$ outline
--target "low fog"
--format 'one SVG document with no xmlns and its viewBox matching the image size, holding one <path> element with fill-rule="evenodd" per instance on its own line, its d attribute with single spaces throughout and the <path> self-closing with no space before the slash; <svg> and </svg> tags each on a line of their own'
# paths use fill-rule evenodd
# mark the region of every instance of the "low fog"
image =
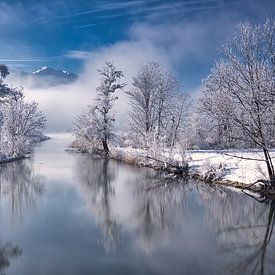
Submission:
<svg viewBox="0 0 275 275">
<path fill-rule="evenodd" d="M 111 60 L 124 74 L 124 79 L 122 80 L 128 84 L 123 90 L 126 91 L 131 88 L 132 79 L 141 63 L 148 61 L 155 61 L 159 63 L 165 68 L 170 69 L 172 64 L 169 61 L 169 53 L 163 49 L 159 48 L 147 39 L 137 38 L 137 37 L 125 42 L 120 42 L 110 46 L 99 49 L 90 53 L 85 53 L 84 67 L 82 72 L 78 74 L 78 80 L 69 84 L 46 88 L 35 88 L 30 78 L 28 81 L 20 79 L 11 75 L 6 81 L 13 86 L 24 85 L 24 93 L 28 101 L 34 100 L 38 102 L 43 113 L 47 118 L 47 132 L 58 132 L 71 131 L 72 127 L 73 118 L 79 114 L 88 105 L 92 103 L 96 93 L 96 88 L 99 84 L 100 79 L 97 70 L 103 67 L 105 61 Z M 120 129 L 127 126 L 127 119 L 125 115 L 128 109 L 127 97 L 123 91 L 116 94 L 120 98 L 115 102 L 114 109 L 116 117 L 116 128 Z M 78 59 L 79 53 L 72 52 L 71 55 Z"/>
</svg>

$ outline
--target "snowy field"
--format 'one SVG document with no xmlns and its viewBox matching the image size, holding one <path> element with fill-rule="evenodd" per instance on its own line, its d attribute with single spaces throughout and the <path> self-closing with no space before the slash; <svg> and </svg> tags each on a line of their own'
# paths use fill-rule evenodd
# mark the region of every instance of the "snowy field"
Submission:
<svg viewBox="0 0 275 275">
<path fill-rule="evenodd" d="M 256 150 L 252 151 L 244 150 L 223 150 L 219 151 L 203 150 L 198 151 L 194 151 L 188 153 L 190 164 L 191 169 L 194 169 L 201 173 L 210 166 L 215 166 L 213 167 L 217 169 L 222 166 L 221 173 L 221 178 L 232 181 L 236 181 L 242 183 L 249 184 L 254 182 L 259 179 L 267 179 L 267 173 L 266 164 L 264 160 L 264 156 L 262 151 Z M 272 158 L 275 158 L 275 150 L 272 150 L 271 155 Z"/>
<path fill-rule="evenodd" d="M 186 152 L 186 159 L 189 165 L 191 173 L 198 173 L 202 176 L 211 170 L 216 172 L 217 179 L 222 180 L 226 180 L 248 184 L 252 183 L 259 179 L 267 179 L 267 171 L 265 162 L 263 152 L 259 150 L 195 150 Z M 130 163 L 137 163 L 139 158 L 147 155 L 146 151 L 132 148 L 119 148 L 117 147 L 112 150 L 119 159 L 123 160 Z M 175 151 L 172 157 L 175 161 L 181 161 L 181 155 Z M 271 152 L 271 157 L 275 159 L 275 148 Z"/>
</svg>

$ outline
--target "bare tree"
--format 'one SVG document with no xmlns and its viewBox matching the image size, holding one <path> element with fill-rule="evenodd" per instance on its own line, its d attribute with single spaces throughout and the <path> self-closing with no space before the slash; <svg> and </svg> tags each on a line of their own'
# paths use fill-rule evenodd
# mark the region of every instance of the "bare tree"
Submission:
<svg viewBox="0 0 275 275">
<path fill-rule="evenodd" d="M 213 119 L 214 123 L 213 128 L 219 128 L 227 131 L 231 128 L 231 139 L 249 140 L 255 146 L 260 147 L 263 151 L 271 186 L 275 187 L 275 178 L 274 167 L 268 149 L 271 145 L 274 138 L 275 130 L 275 100 L 274 85 L 275 81 L 274 60 L 274 50 L 275 44 L 270 41 L 274 41 L 275 29 L 274 21 L 267 20 L 265 24 L 254 26 L 249 23 L 240 24 L 235 35 L 222 49 L 223 58 L 217 63 L 211 73 L 206 80 L 201 103 L 201 111 Z"/>
<path fill-rule="evenodd" d="M 175 112 L 178 101 L 173 99 L 177 98 L 180 99 L 184 97 L 178 96 L 179 86 L 178 80 L 173 76 L 171 72 L 162 70 L 158 76 L 157 99 L 157 103 L 156 110 L 157 120 L 156 124 L 158 136 L 162 135 L 166 135 L 166 133 L 169 127 L 170 122 L 175 118 Z"/>
<path fill-rule="evenodd" d="M 77 138 L 81 139 L 93 146 L 98 145 L 98 143 L 101 143 L 105 156 L 109 156 L 109 149 L 108 142 L 112 135 L 112 131 L 114 119 L 112 114 L 110 112 L 113 106 L 113 102 L 119 98 L 114 95 L 115 91 L 123 88 L 127 84 L 119 82 L 123 75 L 122 71 L 118 70 L 112 62 L 106 62 L 104 68 L 98 71 L 101 78 L 101 85 L 96 89 L 97 97 L 94 105 L 89 106 L 87 110 L 79 117 L 75 119 L 74 126 L 74 132 Z"/>
<path fill-rule="evenodd" d="M 140 137 L 146 139 L 148 134 L 152 131 L 154 127 L 157 120 L 156 111 L 156 106 L 158 103 L 158 93 L 159 77 L 161 73 L 159 64 L 153 62 L 149 62 L 141 66 L 137 74 L 133 79 L 133 90 L 126 92 L 129 96 L 132 109 L 132 111 L 130 114 L 130 125 L 132 130 Z"/>
<path fill-rule="evenodd" d="M 189 123 L 189 115 L 190 103 L 188 95 L 184 93 L 180 93 L 178 94 L 173 96 L 172 103 L 173 108 L 172 108 L 170 113 L 167 117 L 169 120 L 167 124 L 166 130 L 167 140 L 167 145 L 171 148 L 173 148 L 177 142 L 183 143 L 184 141 L 186 146 L 188 146 L 189 141 L 187 140 L 188 138 L 188 133 L 186 133 L 186 129 L 187 130 L 189 131 L 188 127 L 187 127 Z"/>
<path fill-rule="evenodd" d="M 154 62 L 149 62 L 142 65 L 141 66 L 137 74 L 133 79 L 133 89 L 127 92 L 132 109 L 130 113 L 130 126 L 132 131 L 138 136 L 140 144 L 149 147 L 150 140 L 152 135 L 156 136 L 157 140 L 165 138 L 171 146 L 173 145 L 175 140 L 183 118 L 182 100 L 185 95 L 179 92 L 179 83 L 172 73 L 161 68 L 160 65 Z M 175 100 L 180 98 L 180 101 Z"/>
</svg>

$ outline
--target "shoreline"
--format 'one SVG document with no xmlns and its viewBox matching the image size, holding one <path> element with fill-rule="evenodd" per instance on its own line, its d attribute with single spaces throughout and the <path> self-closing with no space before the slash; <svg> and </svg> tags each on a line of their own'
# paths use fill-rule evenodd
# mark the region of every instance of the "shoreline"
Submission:
<svg viewBox="0 0 275 275">
<path fill-rule="evenodd" d="M 149 161 L 146 164 L 146 160 L 151 160 L 145 156 L 136 156 L 132 155 L 132 159 L 129 158 L 125 159 L 122 157 L 115 156 L 111 154 L 109 158 L 118 161 L 128 164 L 141 167 L 145 167 L 161 171 L 168 174 L 168 176 L 173 177 L 180 178 L 178 177 L 189 179 L 195 179 L 207 184 L 214 184 L 218 186 L 223 186 L 229 188 L 234 188 L 242 191 L 246 190 L 254 193 L 260 195 L 267 195 L 269 194 L 275 196 L 275 190 L 269 190 L 268 194 L 266 189 L 265 191 L 260 185 L 255 185 L 249 186 L 252 184 L 247 184 L 237 181 L 232 181 L 224 178 L 218 179 L 206 179 L 204 175 L 199 173 L 190 167 L 186 168 L 189 170 L 185 174 L 181 174 L 173 173 L 173 169 L 166 169 L 160 166 L 156 166 Z M 142 158 L 142 161 L 137 160 Z M 90 156 L 92 154 L 86 153 Z"/>
<path fill-rule="evenodd" d="M 140 167 L 144 167 L 149 168 L 167 173 L 168 177 L 175 178 L 180 178 L 189 180 L 190 179 L 198 180 L 206 184 L 220 186 L 228 188 L 235 189 L 244 193 L 245 194 L 250 196 L 259 201 L 260 198 L 273 199 L 275 198 L 275 190 L 271 188 L 266 188 L 268 189 L 263 188 L 263 185 L 256 185 L 246 184 L 241 182 L 228 180 L 229 179 L 216 179 L 206 180 L 203 175 L 195 171 L 189 171 L 192 169 L 188 169 L 187 174 L 179 174 L 173 173 L 172 169 L 167 169 L 153 165 L 149 163 L 140 163 L 136 160 L 133 162 L 112 156 L 108 158 L 114 160 L 127 164 Z M 139 156 L 139 158 L 147 158 L 144 156 Z M 91 156 L 88 152 L 87 154 Z M 251 194 L 252 192 L 255 196 Z M 259 196 L 258 199 L 256 196 Z"/>
<path fill-rule="evenodd" d="M 0 165 L 8 163 L 17 161 L 25 159 L 27 159 L 31 158 L 31 156 L 27 154 L 25 155 L 19 156 L 6 159 L 2 160 L 0 160 Z"/>
<path fill-rule="evenodd" d="M 263 185 L 242 182 L 235 180 L 231 180 L 224 178 L 226 177 L 215 178 L 215 171 L 211 171 L 212 175 L 210 173 L 205 175 L 205 174 L 198 171 L 202 167 L 194 164 L 189 166 L 190 163 L 187 160 L 187 167 L 182 167 L 183 171 L 181 174 L 177 173 L 176 167 L 165 167 L 165 165 L 158 165 L 154 160 L 147 156 L 142 154 L 144 150 L 137 149 L 132 152 L 136 153 L 130 153 L 115 147 L 110 150 L 109 159 L 115 160 L 123 163 L 140 167 L 145 167 L 150 168 L 156 170 L 162 171 L 172 178 L 180 178 L 193 179 L 198 180 L 207 184 L 221 186 L 228 188 L 232 188 L 240 191 L 247 195 L 251 196 L 256 199 L 258 198 L 253 196 L 248 193 L 252 193 L 261 197 L 270 198 L 275 198 L 275 190 L 271 188 L 267 188 Z M 82 153 L 86 154 L 91 157 L 96 156 L 100 156 L 96 153 L 93 153 L 85 148 L 83 151 L 82 149 L 71 145 L 69 151 L 73 152 Z"/>
<path fill-rule="evenodd" d="M 12 157 L 0 160 L 0 165 L 13 162 L 25 159 L 29 159 L 33 156 L 32 155 L 31 153 L 27 153 L 19 156 L 13 157 Z M 42 138 L 33 142 L 31 146 L 33 147 L 34 145 L 39 143 L 50 139 L 50 137 L 48 136 L 43 136 Z"/>
</svg>

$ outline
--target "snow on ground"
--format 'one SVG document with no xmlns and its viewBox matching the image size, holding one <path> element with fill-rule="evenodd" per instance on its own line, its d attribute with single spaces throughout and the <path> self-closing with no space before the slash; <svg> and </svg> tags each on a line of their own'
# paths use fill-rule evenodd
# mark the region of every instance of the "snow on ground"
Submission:
<svg viewBox="0 0 275 275">
<path fill-rule="evenodd" d="M 267 179 L 267 171 L 265 162 L 263 152 L 259 150 L 193 150 L 187 152 L 186 156 L 191 172 L 196 172 L 202 175 L 210 167 L 217 169 L 222 168 L 220 174 L 221 179 L 240 182 L 240 183 L 249 184 L 254 182 L 259 179 Z M 123 155 L 125 159 L 134 158 L 147 155 L 147 151 L 143 150 L 130 148 L 117 148 L 113 148 L 117 154 Z M 175 160 L 181 161 L 181 155 L 175 151 L 172 158 Z M 271 152 L 271 157 L 275 159 L 275 148 Z M 241 159 L 243 158 L 253 159 L 254 160 Z"/>
<path fill-rule="evenodd" d="M 224 173 L 222 178 L 227 180 L 240 182 L 242 183 L 249 184 L 254 182 L 259 179 L 267 179 L 267 174 L 266 163 L 263 161 L 255 161 L 258 160 L 263 160 L 264 158 L 262 151 L 232 150 L 223 150 L 219 151 L 203 150 L 198 151 L 188 152 L 190 159 L 190 167 L 197 170 L 208 162 L 211 165 L 217 166 L 222 165 L 224 166 Z M 275 159 L 275 152 L 271 152 L 271 157 Z M 251 160 L 243 159 L 242 158 L 255 159 L 257 160 Z"/>
</svg>

